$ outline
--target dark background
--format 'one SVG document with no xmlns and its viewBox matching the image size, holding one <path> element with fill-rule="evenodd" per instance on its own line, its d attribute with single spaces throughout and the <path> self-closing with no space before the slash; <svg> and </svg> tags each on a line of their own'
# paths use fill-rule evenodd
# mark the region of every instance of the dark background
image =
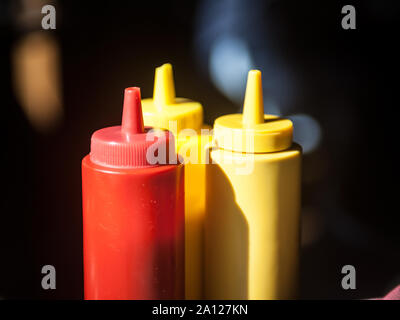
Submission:
<svg viewBox="0 0 400 320">
<path fill-rule="evenodd" d="M 241 111 L 241 105 L 224 95 L 211 81 L 209 69 L 209 51 L 218 34 L 227 30 L 246 40 L 253 55 L 253 67 L 260 68 L 269 94 L 282 104 L 283 115 L 307 114 L 318 122 L 322 133 L 320 145 L 304 155 L 303 174 L 303 232 L 301 286 L 301 298 L 354 299 L 381 296 L 400 282 L 400 245 L 398 197 L 398 170 L 397 139 L 399 66 L 398 31 L 400 7 L 398 2 L 374 0 L 366 1 L 235 1 L 215 5 L 210 1 L 133 2 L 129 1 L 59 1 L 54 4 L 57 10 L 57 30 L 46 30 L 58 43 L 61 55 L 63 119 L 50 131 L 37 130 L 28 119 L 16 96 L 13 84 L 12 54 L 16 43 L 28 34 L 40 29 L 40 22 L 29 26 L 21 25 L 16 18 L 19 8 L 15 1 L 2 1 L 0 5 L 0 93 L 2 112 L 2 127 L 5 131 L 2 141 L 2 194 L 0 228 L 0 298 L 79 299 L 83 298 L 81 190 L 80 161 L 89 152 L 90 136 L 96 129 L 120 123 L 123 88 L 130 86 L 141 86 L 143 98 L 152 96 L 154 68 L 166 62 L 173 63 L 177 95 L 203 102 L 206 123 L 211 124 L 218 115 Z M 41 267 L 47 264 L 55 265 L 57 272 L 57 289 L 45 291 L 41 287 Z M 357 273 L 357 289 L 345 291 L 341 287 L 341 267 L 347 264 L 355 265 Z M 357 15 L 357 30 L 343 30 L 341 26 L 341 9 L 346 3 L 355 6 Z M 284 75 L 290 72 L 291 85 L 286 86 Z"/>
</svg>

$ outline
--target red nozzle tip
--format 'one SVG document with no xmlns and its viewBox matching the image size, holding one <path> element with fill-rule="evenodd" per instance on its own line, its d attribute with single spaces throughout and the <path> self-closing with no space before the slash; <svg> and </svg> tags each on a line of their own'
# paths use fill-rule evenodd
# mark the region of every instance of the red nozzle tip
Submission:
<svg viewBox="0 0 400 320">
<path fill-rule="evenodd" d="M 130 87 L 125 89 L 124 96 L 124 100 L 122 120 L 121 131 L 128 134 L 136 134 L 144 132 L 144 127 L 141 102 L 140 88 L 136 87 Z"/>
</svg>

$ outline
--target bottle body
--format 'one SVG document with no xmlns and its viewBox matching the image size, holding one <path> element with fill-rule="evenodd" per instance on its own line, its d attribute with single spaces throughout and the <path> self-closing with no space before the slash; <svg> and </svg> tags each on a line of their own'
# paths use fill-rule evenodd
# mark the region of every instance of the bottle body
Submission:
<svg viewBox="0 0 400 320">
<path fill-rule="evenodd" d="M 87 155 L 82 162 L 83 224 L 84 270 L 84 294 L 86 299 L 184 299 L 184 169 L 182 164 L 127 169 L 103 167 L 93 163 Z"/>
<path fill-rule="evenodd" d="M 176 139 L 176 150 L 186 161 L 187 157 L 195 161 L 189 163 L 185 161 L 185 227 L 186 231 L 185 238 L 185 293 L 186 299 L 202 299 L 203 291 L 203 272 L 202 268 L 203 244 L 203 227 L 205 200 L 205 178 L 204 174 L 205 170 L 204 163 L 198 160 L 201 156 L 202 152 L 194 154 L 185 152 L 192 150 L 198 151 L 201 146 L 201 142 L 205 136 L 201 133 L 201 129 L 208 127 L 203 124 L 203 108 L 201 103 L 189 99 L 176 96 L 172 68 L 171 64 L 167 63 L 155 69 L 153 98 L 143 99 L 143 111 L 144 124 L 156 128 L 162 128 L 171 131 Z"/>
<path fill-rule="evenodd" d="M 196 300 L 203 299 L 204 295 L 203 289 L 204 279 L 203 255 L 204 249 L 204 224 L 205 214 L 206 162 L 206 150 L 207 146 L 212 140 L 211 134 L 199 134 L 186 139 L 178 139 L 176 143 L 178 154 L 190 162 L 185 162 L 185 298 L 191 300 Z M 205 126 L 204 129 L 210 129 Z"/>
<path fill-rule="evenodd" d="M 205 299 L 287 299 L 296 298 L 300 232 L 300 199 L 301 147 L 295 144 L 290 149 L 271 153 L 244 154 L 220 149 L 211 150 L 210 157 L 212 162 L 206 169 L 205 262 Z"/>
</svg>

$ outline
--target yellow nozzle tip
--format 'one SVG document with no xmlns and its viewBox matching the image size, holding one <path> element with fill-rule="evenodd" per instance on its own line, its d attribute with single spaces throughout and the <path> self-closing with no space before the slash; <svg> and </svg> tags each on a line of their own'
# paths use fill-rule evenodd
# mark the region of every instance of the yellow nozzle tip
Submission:
<svg viewBox="0 0 400 320">
<path fill-rule="evenodd" d="M 246 90 L 244 102 L 243 113 L 243 125 L 248 126 L 259 124 L 264 122 L 264 107 L 263 102 L 262 83 L 261 72 L 258 70 L 250 70 L 248 76 Z"/>
<path fill-rule="evenodd" d="M 153 98 L 142 99 L 142 105 L 144 122 L 146 126 L 151 126 L 157 128 L 167 129 L 173 132 L 176 137 L 181 130 L 186 129 L 193 129 L 197 131 L 201 129 L 203 121 L 203 110 L 202 105 L 198 102 L 175 96 L 175 92 L 173 76 L 173 72 L 171 64 L 167 63 L 155 69 L 155 78 Z"/>
<path fill-rule="evenodd" d="M 261 72 L 257 70 L 251 70 L 248 74 L 247 84 L 244 102 L 243 114 L 233 114 L 221 116 L 214 121 L 214 138 L 219 148 L 236 152 L 255 153 L 262 153 L 275 152 L 288 149 L 292 145 L 293 125 L 290 120 L 281 118 L 273 115 L 264 115 L 262 88 Z"/>
<path fill-rule="evenodd" d="M 162 109 L 163 106 L 173 104 L 175 103 L 175 91 L 173 75 L 172 64 L 166 63 L 156 69 L 155 75 L 154 90 L 153 97 L 155 105 L 159 108 Z"/>
</svg>

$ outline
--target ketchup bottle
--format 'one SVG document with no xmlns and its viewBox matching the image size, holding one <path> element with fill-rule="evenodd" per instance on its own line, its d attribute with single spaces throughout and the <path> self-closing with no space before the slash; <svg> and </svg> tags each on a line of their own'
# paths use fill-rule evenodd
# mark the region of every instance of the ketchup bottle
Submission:
<svg viewBox="0 0 400 320">
<path fill-rule="evenodd" d="M 184 166 L 179 163 L 155 163 L 151 156 L 163 151 L 169 154 L 175 150 L 173 135 L 168 131 L 159 130 L 151 135 L 152 127 L 144 127 L 139 88 L 132 87 L 125 90 L 122 125 L 104 128 L 97 131 L 91 136 L 91 153 L 83 158 L 82 165 L 83 221 L 84 277 L 84 299 L 184 299 Z"/>
</svg>

